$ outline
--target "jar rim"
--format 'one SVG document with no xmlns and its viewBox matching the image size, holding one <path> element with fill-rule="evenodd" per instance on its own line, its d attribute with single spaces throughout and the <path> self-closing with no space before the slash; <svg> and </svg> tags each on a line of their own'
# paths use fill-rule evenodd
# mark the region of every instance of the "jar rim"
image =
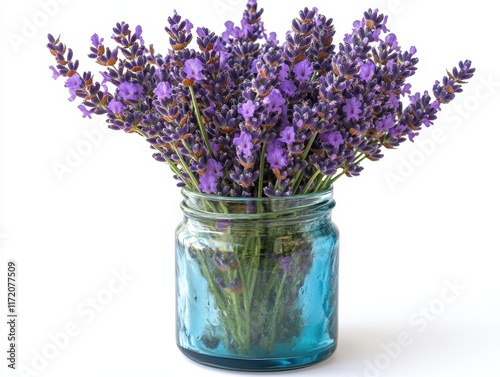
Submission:
<svg viewBox="0 0 500 377">
<path fill-rule="evenodd" d="M 211 201 L 239 202 L 259 202 L 286 201 L 306 199 L 317 198 L 325 196 L 333 196 L 333 187 L 322 191 L 311 193 L 286 196 L 266 197 L 237 197 L 227 196 L 208 194 L 200 192 L 193 191 L 183 187 L 181 190 L 181 192 L 184 197 L 188 196 Z"/>
<path fill-rule="evenodd" d="M 304 220 L 329 211 L 335 206 L 335 202 L 333 198 L 333 189 L 330 189 L 316 193 L 277 197 L 228 197 L 195 192 L 183 189 L 182 192 L 184 199 L 180 205 L 185 215 L 190 218 L 205 219 L 209 220 L 252 221 L 256 220 L 263 221 L 272 221 L 278 219 L 282 220 L 287 218 L 296 221 L 300 219 Z"/>
</svg>

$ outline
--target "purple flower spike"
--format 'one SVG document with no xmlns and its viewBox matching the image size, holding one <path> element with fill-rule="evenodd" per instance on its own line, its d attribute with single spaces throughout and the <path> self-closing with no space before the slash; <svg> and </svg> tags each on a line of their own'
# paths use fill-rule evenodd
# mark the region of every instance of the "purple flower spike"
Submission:
<svg viewBox="0 0 500 377">
<path fill-rule="evenodd" d="M 216 268 L 221 271 L 224 272 L 230 269 L 234 270 L 238 268 L 238 263 L 236 258 L 234 254 L 230 253 L 224 253 L 220 251 L 216 251 L 213 257 L 213 260 Z"/>
<path fill-rule="evenodd" d="M 187 78 L 192 79 L 197 81 L 204 80 L 205 76 L 202 74 L 203 66 L 202 61 L 197 58 L 193 58 L 195 59 L 190 59 L 185 62 L 184 66 L 183 71 L 187 76 Z"/>
<path fill-rule="evenodd" d="M 217 143 L 211 141 L 210 143 L 212 150 L 215 154 L 217 154 L 219 150 L 219 144 L 215 144 Z"/>
<path fill-rule="evenodd" d="M 433 125 L 441 108 L 454 99 L 475 70 L 469 60 L 461 61 L 428 91 L 413 93 L 408 79 L 417 71 L 416 47 L 404 48 L 387 28 L 387 17 L 376 9 L 368 9 L 339 43 L 334 45 L 335 27 L 331 18 L 319 13 L 318 8 L 304 8 L 293 21 L 282 42 L 278 43 L 277 34 L 264 26 L 262 12 L 255 0 L 246 0 L 241 22 L 226 21 L 223 33 L 216 33 L 205 27 L 195 28 L 192 23 L 174 11 L 165 28 L 170 49 L 157 54 L 152 45 L 144 43 L 142 26 L 131 27 L 125 22 L 116 22 L 111 38 L 115 46 L 105 46 L 98 34 L 91 35 L 90 56 L 99 66 L 98 72 L 83 71 L 73 53 L 59 38 L 49 34 L 47 46 L 56 63 L 49 67 L 53 78 L 64 77 L 63 83 L 71 95 L 70 100 L 79 99 L 78 107 L 86 119 L 102 114 L 111 129 L 142 135 L 153 150 L 153 158 L 170 166 L 179 186 L 193 191 L 230 197 L 275 197 L 305 194 L 330 188 L 337 176 L 359 176 L 366 162 L 381 160 L 384 149 L 397 147 L 407 140 L 412 141 L 422 129 Z M 295 275 L 297 262 L 285 252 L 275 255 L 276 266 L 283 276 L 290 269 Z M 234 294 L 241 290 L 241 282 L 224 275 L 219 285 L 222 292 Z M 222 272 L 235 267 L 228 254 L 214 261 Z M 231 221 L 214 219 L 220 232 L 231 231 Z M 259 210 L 254 202 L 248 202 L 248 212 Z M 198 48 L 188 47 L 193 41 Z"/>
</svg>

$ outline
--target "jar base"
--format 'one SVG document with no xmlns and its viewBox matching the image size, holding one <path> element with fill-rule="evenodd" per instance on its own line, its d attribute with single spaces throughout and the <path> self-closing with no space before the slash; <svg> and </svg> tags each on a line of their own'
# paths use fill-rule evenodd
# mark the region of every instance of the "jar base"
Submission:
<svg viewBox="0 0 500 377">
<path fill-rule="evenodd" d="M 198 363 L 212 367 L 222 369 L 238 371 L 251 371 L 255 372 L 278 371 L 290 370 L 304 368 L 316 364 L 325 360 L 333 354 L 336 348 L 336 345 L 317 353 L 300 357 L 284 358 L 252 359 L 244 358 L 222 357 L 213 356 L 200 353 L 187 349 L 178 345 L 181 352 L 190 359 Z"/>
</svg>

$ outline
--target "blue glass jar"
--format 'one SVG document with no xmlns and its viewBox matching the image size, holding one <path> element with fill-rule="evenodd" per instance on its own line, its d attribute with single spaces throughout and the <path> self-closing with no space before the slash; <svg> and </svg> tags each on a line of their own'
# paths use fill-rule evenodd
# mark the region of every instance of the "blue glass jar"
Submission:
<svg viewBox="0 0 500 377">
<path fill-rule="evenodd" d="M 335 204 L 332 191 L 287 197 L 271 198 L 232 198 L 201 194 L 184 190 L 182 206 L 185 218 L 176 231 L 176 318 L 178 347 L 188 357 L 200 363 L 225 369 L 255 371 L 285 370 L 303 367 L 324 360 L 333 353 L 337 345 L 338 301 L 338 229 L 331 220 L 331 211 Z"/>
</svg>

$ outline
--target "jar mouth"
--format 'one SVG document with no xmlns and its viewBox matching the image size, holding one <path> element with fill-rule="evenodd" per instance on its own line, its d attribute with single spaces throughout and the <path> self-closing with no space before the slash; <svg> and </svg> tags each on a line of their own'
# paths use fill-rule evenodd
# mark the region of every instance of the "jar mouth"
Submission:
<svg viewBox="0 0 500 377">
<path fill-rule="evenodd" d="M 252 197 L 229 197 L 213 195 L 190 191 L 186 189 L 182 189 L 182 194 L 184 198 L 182 202 L 181 207 L 185 215 L 192 218 L 219 220 L 232 220 L 245 221 L 283 219 L 287 218 L 302 219 L 331 211 L 335 205 L 333 198 L 333 189 L 316 193 L 277 197 L 264 197 L 260 198 Z"/>
<path fill-rule="evenodd" d="M 242 202 L 246 201 L 259 202 L 289 201 L 294 200 L 309 199 L 318 197 L 322 197 L 326 195 L 331 196 L 333 195 L 333 188 L 328 189 L 323 191 L 306 194 L 301 194 L 288 196 L 270 197 L 243 197 L 223 196 L 203 193 L 189 190 L 185 188 L 182 188 L 181 192 L 183 196 L 195 197 L 206 200 L 214 201 L 237 202 Z"/>
</svg>

